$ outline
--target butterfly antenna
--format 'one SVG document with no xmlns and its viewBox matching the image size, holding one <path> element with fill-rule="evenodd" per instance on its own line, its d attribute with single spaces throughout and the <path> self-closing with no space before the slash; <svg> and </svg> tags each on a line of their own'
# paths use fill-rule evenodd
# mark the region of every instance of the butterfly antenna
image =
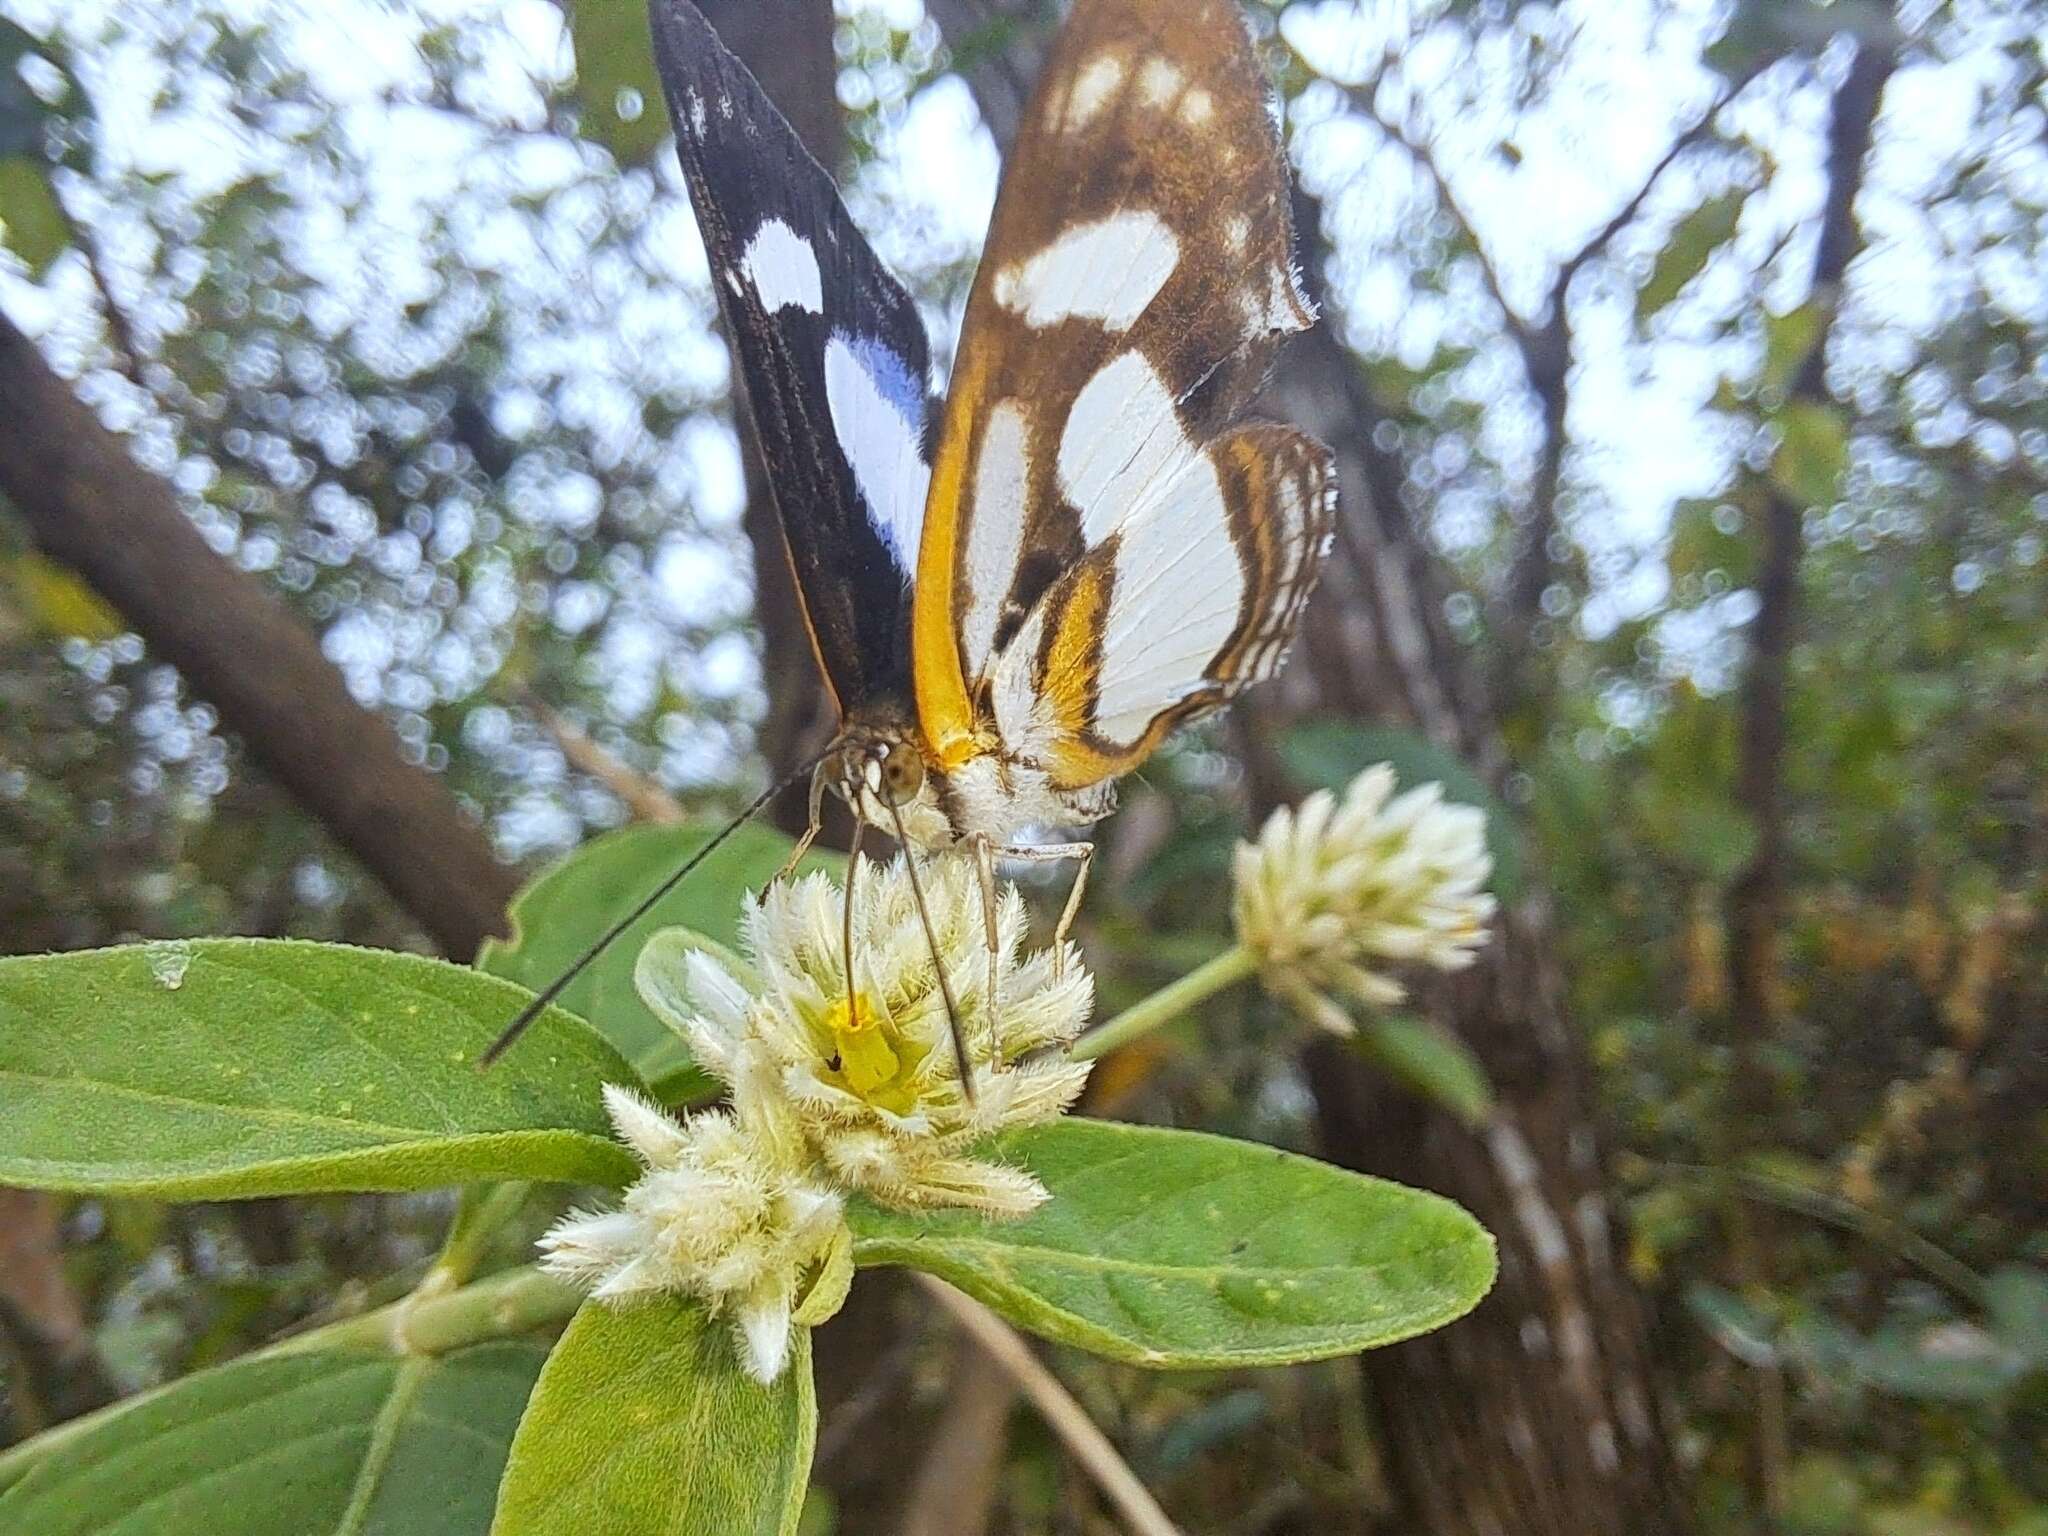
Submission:
<svg viewBox="0 0 2048 1536">
<path fill-rule="evenodd" d="M 970 1107 L 976 1103 L 972 1061 L 969 1057 L 959 1010 L 946 973 L 946 969 L 919 876 L 914 849 L 905 835 L 900 807 L 882 797 L 888 805 L 896 839 L 902 851 L 915 904 L 926 939 L 947 1018 L 950 1037 L 964 1096 Z"/>
<path fill-rule="evenodd" d="M 742 826 L 824 760 L 822 754 L 764 791 L 693 854 L 642 901 L 595 940 L 559 976 L 529 1002 L 478 1058 L 478 1070 L 490 1068 L 543 1012 L 595 959 L 628 929 L 644 917 Z"/>
</svg>

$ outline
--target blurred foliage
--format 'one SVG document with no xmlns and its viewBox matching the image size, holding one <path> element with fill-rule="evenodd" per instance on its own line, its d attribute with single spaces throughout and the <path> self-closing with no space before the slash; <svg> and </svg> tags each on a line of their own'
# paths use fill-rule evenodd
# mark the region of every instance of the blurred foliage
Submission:
<svg viewBox="0 0 2048 1536">
<path fill-rule="evenodd" d="M 1498 700 L 1516 767 L 1497 797 L 1466 767 L 1394 725 L 1319 722 L 1266 745 L 1302 789 L 1381 758 L 1491 809 L 1503 895 L 1542 896 L 1554 914 L 1627 1198 L 1626 1259 L 1647 1293 L 1708 1530 L 1749 1529 L 1760 1393 L 1783 1392 L 1785 1453 L 1768 1491 L 1784 1530 L 1821 1536 L 2042 1536 L 2048 1529 L 2048 944 L 2048 313 L 2048 146 L 2039 9 L 2014 0 L 1633 6 L 1610 28 L 1565 7 L 1478 0 L 1400 8 L 1411 31 L 1345 52 L 1328 35 L 1353 6 L 1277 3 L 1297 161 L 1320 203 L 1345 325 L 1413 516 L 1454 578 L 1444 618 L 1488 676 L 1542 414 L 1480 262 L 1532 316 L 1577 218 L 1595 228 L 1634 189 L 1620 169 L 1576 211 L 1521 190 L 1588 144 L 1639 138 L 1613 80 L 1666 71 L 1697 104 L 1714 84 L 1754 79 L 1565 297 L 1580 349 L 1535 659 L 1548 687 Z M 506 856 L 538 860 L 624 819 L 612 793 L 575 770 L 524 700 L 538 696 L 688 803 L 720 806 L 748 787 L 764 691 L 751 635 L 738 454 L 708 287 L 626 2 L 470 8 L 409 0 L 328 19 L 310 6 L 173 0 L 147 7 L 0 1 L 0 299 L 151 469 L 175 482 L 205 536 L 299 611 L 355 688 L 481 814 Z M 256 773 L 204 703 L 26 542 L 0 508 L 0 933 L 11 951 L 224 931 L 407 943 L 404 916 Z M 222 1357 L 423 1258 L 445 1208 L 394 1198 L 185 1209 L 83 1200 L 67 1214 L 72 1269 L 110 1372 L 130 1389 Z M 1063 1374 L 1190 1531 L 1367 1531 L 1390 1507 L 1356 1373 L 1336 1366 L 1163 1378 L 1061 1356 Z M 1245 747 L 1227 723 L 1177 742 L 1128 787 L 1083 920 L 1106 1013 L 1207 955 L 1225 917 L 1214 898 L 1247 804 Z M 1756 844 L 1734 790 L 1741 668 L 1760 528 L 1774 488 L 1808 508 L 1789 725 L 1790 903 L 1770 969 L 1780 1027 L 1740 1081 L 1727 1012 L 1726 890 Z M 849 201 L 930 307 L 942 357 L 971 259 L 902 136 L 946 58 L 915 4 L 847 4 L 836 39 L 857 161 Z M 1313 1138 L 1294 1025 L 1248 992 L 1098 1071 L 1092 1100 L 1121 1114 L 1307 1146 Z M 1900 38 L 1903 54 L 1860 210 L 1873 245 L 1838 296 L 1807 294 L 1826 98 L 1856 38 Z M 1685 445 L 1712 465 L 1648 520 L 1618 473 L 1647 380 L 1682 395 Z M 1020 1415 L 1005 1484 L 1007 1530 L 1052 1531 L 1083 1498 L 1059 1449 Z M 1402 1080 L 1483 1113 L 1485 1094 L 1445 1039 L 1382 1020 L 1368 1044 Z M 1461 191 L 1469 228 L 1345 93 L 1375 88 Z M 1785 398 L 1830 302 L 1837 312 L 1825 407 Z M 1769 1224 L 1765 1263 L 1736 1263 L 1738 1212 Z M 923 1412 L 944 1392 L 936 1344 L 910 1367 Z M 968 39 L 984 54 L 1035 23 L 1006 18 Z"/>
</svg>

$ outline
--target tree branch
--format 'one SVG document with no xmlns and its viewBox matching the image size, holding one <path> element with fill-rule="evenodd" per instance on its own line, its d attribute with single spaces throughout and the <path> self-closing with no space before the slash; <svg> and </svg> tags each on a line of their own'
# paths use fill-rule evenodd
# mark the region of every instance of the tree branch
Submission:
<svg viewBox="0 0 2048 1536">
<path fill-rule="evenodd" d="M 631 769 L 531 691 L 526 691 L 523 700 L 541 726 L 553 737 L 571 768 L 591 778 L 622 801 L 633 819 L 656 824 L 678 825 L 687 818 L 681 805 L 657 782 Z"/>
<path fill-rule="evenodd" d="M 1557 510 L 1566 437 L 1569 373 L 1575 343 L 1568 311 L 1569 290 L 1578 273 L 1601 254 L 1633 222 L 1665 174 L 1692 147 L 1709 135 L 1722 110 L 1775 58 L 1757 61 L 1726 86 L 1690 126 L 1678 134 L 1638 187 L 1609 220 L 1560 265 L 1550 285 L 1543 323 L 1522 333 L 1521 342 L 1530 383 L 1537 396 L 1543 424 L 1538 461 L 1510 568 L 1500 629 L 1503 698 L 1531 687 L 1527 655 L 1555 563 L 1549 546 L 1558 526 Z"/>
<path fill-rule="evenodd" d="M 45 1193 L 0 1188 L 0 1361 L 6 1362 L 0 1376 L 8 1384 L 0 1419 L 0 1444 L 8 1438 L 23 1439 L 110 1400 L 115 1392 L 103 1369 L 76 1294 L 64 1270 L 57 1201 Z"/>
<path fill-rule="evenodd" d="M 1134 1536 L 1179 1536 L 1179 1530 L 1079 1403 L 1040 1361 L 1017 1331 L 981 1304 L 934 1277 L 918 1272 L 914 1279 L 1018 1387 L 1067 1450 L 1116 1509 Z"/>
<path fill-rule="evenodd" d="M 1724 89 L 1694 123 L 1678 134 L 1639 186 L 1610 219 L 1556 269 L 1540 318 L 1524 317 L 1509 301 L 1498 269 L 1436 157 L 1432 144 L 1414 137 L 1380 111 L 1375 84 L 1347 88 L 1347 98 L 1426 174 L 1443 211 L 1453 220 L 1474 254 L 1483 282 L 1519 352 L 1541 419 L 1540 443 L 1527 501 L 1516 520 L 1520 528 L 1497 623 L 1502 667 L 1495 694 L 1502 699 L 1519 698 L 1529 691 L 1528 652 L 1554 565 L 1549 545 L 1555 532 L 1567 431 L 1569 373 L 1575 345 L 1567 307 L 1569 288 L 1579 272 L 1632 223 L 1666 172 L 1711 130 L 1721 110 L 1773 61 L 1756 62 Z"/>
<path fill-rule="evenodd" d="M 357 703 L 310 633 L 254 579 L 214 553 L 182 512 L 169 486 L 142 468 L 53 371 L 27 336 L 0 314 L 0 491 L 19 509 L 40 549 L 79 574 L 208 699 L 261 763 L 365 865 L 450 955 L 467 959 L 486 936 L 499 932 L 517 879 L 437 777 L 407 762 L 390 722 Z"/>
<path fill-rule="evenodd" d="M 1507 329 L 1525 351 L 1529 343 L 1530 325 L 1507 297 L 1501 276 L 1476 228 L 1442 170 L 1428 141 L 1411 137 L 1404 128 L 1382 113 L 1377 102 L 1377 80 L 1365 85 L 1346 88 L 1346 95 L 1356 109 L 1374 123 L 1390 140 L 1402 148 L 1430 182 L 1441 209 L 1449 216 L 1469 244 L 1486 290 L 1500 310 Z"/>
<path fill-rule="evenodd" d="M 1708 136 L 1722 111 L 1777 59 L 1776 54 L 1759 57 L 1730 81 L 1690 126 L 1678 134 L 1632 195 L 1620 207 L 1615 214 L 1561 265 L 1550 289 L 1549 307 L 1561 311 L 1570 285 L 1580 270 L 1600 255 L 1632 223 L 1663 177 L 1686 151 Z"/>
<path fill-rule="evenodd" d="M 1003 1486 L 1009 1422 L 1020 1395 L 1014 1381 L 984 1349 L 963 1333 L 957 1340 L 946 1370 L 949 1385 L 937 1418 L 939 1432 L 931 1436 L 911 1480 L 896 1536 L 986 1536 Z"/>
<path fill-rule="evenodd" d="M 1756 826 L 1756 849 L 1728 892 L 1730 1008 L 1738 1054 L 1753 1050 L 1771 1033 L 1777 936 L 1780 924 L 1786 850 L 1782 763 L 1786 739 L 1786 699 L 1790 657 L 1798 622 L 1798 586 L 1805 509 L 1774 482 L 1768 489 L 1757 592 L 1758 610 L 1750 628 L 1748 664 L 1741 690 L 1737 800 Z M 1854 213 L 1884 88 L 1898 60 L 1890 45 L 1864 44 L 1833 97 L 1828 143 L 1827 188 L 1815 254 L 1810 298 L 1821 318 L 1789 389 L 1791 400 L 1823 406 L 1830 402 L 1825 379 L 1826 354 L 1843 279 L 1861 239 Z M 1736 1073 L 1749 1092 L 1761 1092 L 1766 1076 L 1755 1069 Z"/>
</svg>

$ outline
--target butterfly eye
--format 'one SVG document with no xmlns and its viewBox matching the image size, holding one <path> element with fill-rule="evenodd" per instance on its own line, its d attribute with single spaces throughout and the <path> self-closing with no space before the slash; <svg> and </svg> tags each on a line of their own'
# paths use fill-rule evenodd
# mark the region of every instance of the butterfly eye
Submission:
<svg viewBox="0 0 2048 1536">
<path fill-rule="evenodd" d="M 882 787 L 891 803 L 901 805 L 914 798 L 922 787 L 924 779 L 924 766 L 921 756 L 909 743 L 899 740 L 889 744 L 881 759 Z"/>
</svg>

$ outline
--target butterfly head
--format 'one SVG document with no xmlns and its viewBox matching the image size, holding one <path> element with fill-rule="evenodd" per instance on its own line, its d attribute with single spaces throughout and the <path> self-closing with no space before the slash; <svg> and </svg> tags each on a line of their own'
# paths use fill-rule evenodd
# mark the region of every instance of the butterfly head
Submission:
<svg viewBox="0 0 2048 1536">
<path fill-rule="evenodd" d="M 850 728 L 840 741 L 836 760 L 835 787 L 865 823 L 894 835 L 899 821 L 906 838 L 921 847 L 941 846 L 953 841 L 953 829 L 940 801 L 938 775 L 929 769 L 913 728 L 907 721 L 885 721 Z"/>
</svg>

